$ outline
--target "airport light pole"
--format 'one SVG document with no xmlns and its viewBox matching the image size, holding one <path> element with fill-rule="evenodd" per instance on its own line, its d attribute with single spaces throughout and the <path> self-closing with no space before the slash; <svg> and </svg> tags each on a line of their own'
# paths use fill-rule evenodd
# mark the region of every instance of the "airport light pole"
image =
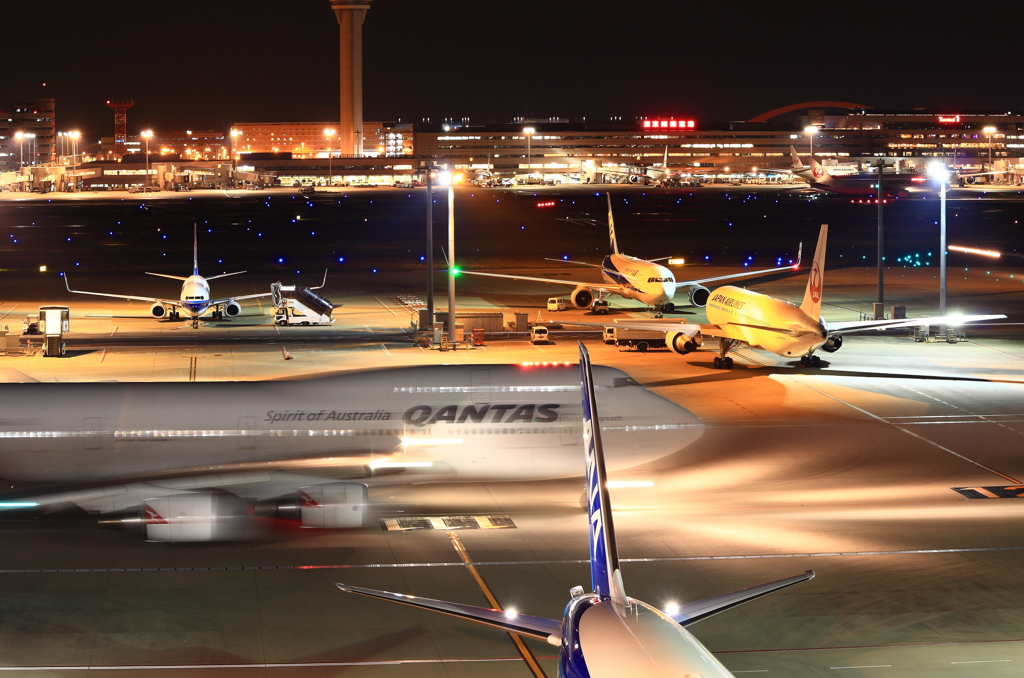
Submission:
<svg viewBox="0 0 1024 678">
<path fill-rule="evenodd" d="M 884 319 L 884 236 L 883 213 L 883 179 L 885 163 L 883 158 L 879 158 L 877 169 L 877 187 L 876 192 L 877 214 L 877 264 L 878 268 L 877 279 L 877 300 L 873 314 L 875 320 Z"/>
<path fill-rule="evenodd" d="M 448 188 L 448 293 L 448 315 L 447 330 L 450 345 L 454 347 L 456 343 L 455 284 L 455 238 L 454 195 L 453 181 L 450 180 Z"/>
<path fill-rule="evenodd" d="M 327 147 L 329 166 L 328 181 L 327 185 L 329 186 L 333 185 L 332 160 L 332 155 L 331 144 L 333 136 L 336 134 L 336 130 L 332 128 L 324 128 L 324 134 L 327 138 L 328 144 L 328 149 Z"/>
<path fill-rule="evenodd" d="M 524 128 L 523 132 L 527 140 L 527 177 L 529 178 L 532 172 L 531 139 L 536 130 L 532 127 Z"/>
<path fill-rule="evenodd" d="M 150 176 L 149 157 L 149 140 L 153 135 L 152 130 L 146 130 L 141 132 L 141 136 L 144 138 L 145 142 L 146 170 L 146 185 L 151 186 Z"/>
<path fill-rule="evenodd" d="M 73 185 L 77 190 L 77 176 L 76 171 L 77 167 L 77 163 L 78 141 L 80 137 L 80 131 L 74 131 L 68 134 L 72 141 L 72 159 L 71 157 Z"/>
<path fill-rule="evenodd" d="M 818 133 L 819 129 L 818 127 L 813 125 L 805 127 L 804 132 L 808 135 L 810 155 L 813 159 L 813 139 L 815 134 Z"/>
<path fill-rule="evenodd" d="M 24 163 L 23 152 L 24 136 L 25 136 L 23 132 L 20 131 L 15 133 L 15 138 L 19 140 L 19 173 L 23 169 Z"/>
<path fill-rule="evenodd" d="M 946 316 L 946 311 L 947 272 L 946 267 L 946 192 L 949 176 L 945 163 L 935 162 L 929 166 L 929 174 L 940 183 L 940 259 L 939 316 Z M 944 325 L 940 327 L 940 334 L 945 334 L 946 329 Z"/>
<path fill-rule="evenodd" d="M 423 168 L 425 174 L 427 217 L 426 221 L 427 259 L 427 314 L 431 332 L 433 331 L 434 315 L 434 284 L 433 277 L 434 273 L 433 258 L 433 218 L 432 185 L 432 173 L 439 168 L 431 162 Z"/>
<path fill-rule="evenodd" d="M 992 126 L 988 126 L 983 128 L 983 132 L 988 136 L 988 171 L 992 171 L 992 135 L 996 132 L 996 128 Z"/>
</svg>

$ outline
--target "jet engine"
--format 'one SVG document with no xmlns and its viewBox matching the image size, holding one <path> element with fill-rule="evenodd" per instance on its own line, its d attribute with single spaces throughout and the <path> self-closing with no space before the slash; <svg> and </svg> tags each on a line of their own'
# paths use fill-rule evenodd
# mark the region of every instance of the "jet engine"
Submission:
<svg viewBox="0 0 1024 678">
<path fill-rule="evenodd" d="M 579 287 L 573 291 L 570 297 L 571 301 L 576 308 L 583 309 L 590 308 L 593 304 L 595 297 L 593 292 L 587 288 Z"/>
<path fill-rule="evenodd" d="M 699 331 L 692 337 L 682 332 L 675 332 L 666 334 L 666 344 L 672 352 L 682 355 L 695 351 L 703 344 L 703 339 L 702 335 Z"/>
<path fill-rule="evenodd" d="M 841 335 L 831 335 L 825 343 L 821 347 L 822 350 L 828 353 L 833 353 L 837 351 L 841 348 L 843 341 Z"/>
<path fill-rule="evenodd" d="M 368 492 L 366 484 L 351 482 L 336 482 L 325 484 L 299 487 L 288 506 L 280 505 L 278 511 L 280 517 L 298 519 L 302 527 L 330 529 L 363 527 L 367 522 Z"/>
<path fill-rule="evenodd" d="M 162 318 L 166 316 L 167 310 L 165 306 L 157 302 L 152 305 L 150 309 L 151 316 L 158 318 Z"/>
<path fill-rule="evenodd" d="M 241 308 L 239 304 L 235 300 L 230 300 L 224 307 L 224 313 L 229 317 L 234 317 L 240 314 Z"/>
<path fill-rule="evenodd" d="M 147 499 L 134 511 L 114 516 L 109 516 L 100 521 L 100 527 L 120 529 L 139 534 L 149 541 L 172 542 L 222 541 L 244 538 L 248 524 L 247 503 L 237 496 L 223 491 L 208 491 L 158 497 Z"/>
<path fill-rule="evenodd" d="M 694 285 L 689 288 L 688 293 L 691 305 L 698 307 L 705 307 L 710 297 L 710 291 L 708 288 L 698 285 Z"/>
</svg>

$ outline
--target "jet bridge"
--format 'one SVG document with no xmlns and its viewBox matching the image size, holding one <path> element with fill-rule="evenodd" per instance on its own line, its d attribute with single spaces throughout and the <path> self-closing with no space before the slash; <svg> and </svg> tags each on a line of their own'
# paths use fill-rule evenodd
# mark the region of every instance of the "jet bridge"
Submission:
<svg viewBox="0 0 1024 678">
<path fill-rule="evenodd" d="M 292 285 L 284 285 L 279 282 L 271 284 L 271 290 L 275 308 L 275 323 L 279 325 L 317 325 L 332 324 L 334 320 L 332 313 L 337 306 L 310 288 Z"/>
</svg>

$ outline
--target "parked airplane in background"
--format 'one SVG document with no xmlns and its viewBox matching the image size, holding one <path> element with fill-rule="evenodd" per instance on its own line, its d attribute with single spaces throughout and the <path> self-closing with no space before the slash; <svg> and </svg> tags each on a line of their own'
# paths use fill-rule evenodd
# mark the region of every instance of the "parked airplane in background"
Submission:
<svg viewBox="0 0 1024 678">
<path fill-rule="evenodd" d="M 647 306 L 660 311 L 671 312 L 675 309 L 674 298 L 678 288 L 688 288 L 689 303 L 700 308 L 706 304 L 710 293 L 704 284 L 722 280 L 752 276 L 796 269 L 800 264 L 800 252 L 795 263 L 784 267 L 747 271 L 740 273 L 677 282 L 672 271 L 655 262 L 670 258 L 666 257 L 652 260 L 645 260 L 620 253 L 617 244 L 610 195 L 606 194 L 608 198 L 608 223 L 610 243 L 610 252 L 601 265 L 574 261 L 563 262 L 599 268 L 606 283 L 592 283 L 514 275 L 465 271 L 459 272 L 472 275 L 532 281 L 571 286 L 575 288 L 569 297 L 574 306 L 580 309 L 591 308 L 596 301 L 612 294 L 639 301 Z"/>
<path fill-rule="evenodd" d="M 790 146 L 792 162 L 792 173 L 810 183 L 817 181 L 823 177 L 823 167 L 819 165 L 820 170 L 816 175 L 811 165 L 805 165 L 796 150 L 794 146 Z M 861 173 L 859 169 L 855 166 L 845 165 L 836 165 L 828 167 L 828 174 L 833 177 L 853 176 Z"/>
<path fill-rule="evenodd" d="M 605 183 L 624 183 L 663 186 L 679 186 L 679 172 L 674 173 L 669 169 L 668 158 L 668 147 L 666 145 L 662 165 L 647 166 L 639 165 L 603 165 L 599 167 L 591 160 L 585 160 L 581 165 L 581 175 L 590 183 L 600 184 Z"/>
<path fill-rule="evenodd" d="M 831 354 L 842 346 L 842 334 L 850 331 L 929 325 L 958 325 L 963 323 L 1006 318 L 1006 315 L 966 315 L 890 320 L 869 320 L 826 323 L 820 316 L 824 280 L 827 225 L 822 225 L 803 301 L 800 306 L 743 288 L 727 286 L 715 290 L 708 303 L 706 312 L 709 324 L 699 324 L 646 321 L 642 319 L 618 321 L 614 323 L 562 323 L 568 325 L 608 326 L 666 332 L 666 344 L 675 353 L 686 354 L 702 346 L 704 336 L 719 338 L 720 348 L 713 365 L 718 368 L 731 368 L 734 363 L 728 352 L 744 345 L 769 351 L 784 357 L 799 357 L 804 366 L 820 366 L 820 358 L 813 353 L 819 349 Z"/>
<path fill-rule="evenodd" d="M 241 300 L 271 296 L 271 292 L 216 299 L 211 299 L 209 280 L 237 275 L 246 271 L 226 273 L 208 277 L 200 276 L 198 270 L 198 253 L 197 236 L 194 230 L 194 263 L 192 275 L 187 277 L 148 272 L 146 274 L 183 281 L 178 299 L 168 299 L 73 290 L 65 273 L 66 288 L 73 293 L 151 302 L 150 314 L 156 318 L 168 318 L 173 321 L 179 319 L 179 309 L 191 318 L 193 328 L 198 328 L 201 315 L 213 309 L 212 319 L 221 320 L 225 314 L 229 317 L 236 317 L 241 311 L 241 307 L 237 302 Z"/>
<path fill-rule="evenodd" d="M 582 585 L 573 588 L 561 620 L 524 615 L 515 610 L 490 609 L 337 583 L 342 591 L 393 602 L 487 625 L 507 632 L 539 639 L 559 647 L 558 676 L 565 678 L 617 678 L 623 676 L 702 676 L 706 678 L 729 678 L 733 676 L 685 627 L 731 608 L 815 577 L 813 571 L 765 584 L 688 603 L 665 611 L 626 595 L 619 563 L 595 391 L 588 352 L 580 343 L 580 368 L 582 375 L 583 436 L 592 593 L 585 593 Z"/>
<path fill-rule="evenodd" d="M 339 376 L 297 381 L 174 383 L 0 383 L 0 477 L 15 484 L 50 483 L 0 492 L 0 508 L 47 508 L 67 502 L 99 516 L 103 525 L 136 531 L 155 541 L 210 541 L 236 538 L 247 533 L 248 515 L 295 520 L 304 527 L 337 528 L 358 527 L 369 521 L 367 485 L 454 480 L 522 480 L 574 476 L 579 469 L 566 449 L 579 443 L 580 410 L 578 372 L 571 366 L 469 365 L 416 367 L 346 372 Z M 642 388 L 626 374 L 613 368 L 596 368 L 602 406 L 612 416 L 603 434 L 618 445 L 609 462 L 615 469 L 637 466 L 676 452 L 701 436 L 701 422 L 686 410 Z"/>
<path fill-rule="evenodd" d="M 874 171 L 835 177 L 831 172 L 834 168 L 825 168 L 812 157 L 810 163 L 811 178 L 807 181 L 810 188 L 817 191 L 844 195 L 876 198 L 878 194 L 878 178 L 877 167 Z M 914 173 L 883 173 L 883 197 L 888 198 L 907 197 L 912 190 L 923 191 L 935 191 L 934 185 L 930 185 L 929 179 L 926 175 Z"/>
</svg>

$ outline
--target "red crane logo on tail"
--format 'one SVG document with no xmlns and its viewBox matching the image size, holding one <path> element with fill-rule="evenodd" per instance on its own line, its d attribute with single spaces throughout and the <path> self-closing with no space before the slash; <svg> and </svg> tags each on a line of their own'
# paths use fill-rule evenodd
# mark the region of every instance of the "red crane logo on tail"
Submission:
<svg viewBox="0 0 1024 678">
<path fill-rule="evenodd" d="M 815 179 L 820 179 L 824 175 L 824 171 L 822 167 L 816 165 L 813 169 L 812 173 Z"/>
<path fill-rule="evenodd" d="M 815 261 L 810 274 L 809 289 L 811 300 L 815 303 L 819 303 L 822 295 L 822 275 L 817 261 Z"/>
</svg>

